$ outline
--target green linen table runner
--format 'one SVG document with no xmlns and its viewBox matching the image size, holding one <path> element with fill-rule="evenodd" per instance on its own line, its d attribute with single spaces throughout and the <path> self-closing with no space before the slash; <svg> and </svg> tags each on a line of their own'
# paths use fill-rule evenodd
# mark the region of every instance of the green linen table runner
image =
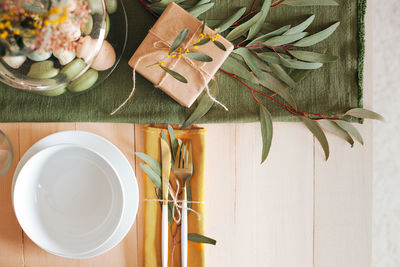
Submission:
<svg viewBox="0 0 400 267">
<path fill-rule="evenodd" d="M 141 123 L 182 123 L 194 109 L 195 105 L 190 109 L 184 108 L 139 75 L 137 77 L 137 86 L 133 99 L 119 112 L 111 117 L 110 113 L 130 94 L 132 86 L 132 70 L 127 63 L 154 23 L 150 15 L 142 6 L 138 0 L 123 0 L 127 13 L 129 26 L 128 40 L 125 52 L 118 66 L 109 78 L 97 87 L 81 95 L 65 95 L 57 97 L 47 97 L 25 92 L 0 84 L 0 121 L 5 122 L 118 122 Z M 362 104 L 362 74 L 364 47 L 364 20 L 366 0 L 339 0 L 339 7 L 300 7 L 280 6 L 271 10 L 267 21 L 279 26 L 288 24 L 295 25 L 313 13 L 317 16 L 310 28 L 310 32 L 316 32 L 339 20 L 342 24 L 331 37 L 315 46 L 315 50 L 327 48 L 330 54 L 336 55 L 340 58 L 337 62 L 326 64 L 320 69 L 313 72 L 301 82 L 299 89 L 291 90 L 300 110 L 310 112 L 329 114 L 339 114 Z M 200 123 L 241 122 L 258 121 L 259 107 L 254 101 L 249 90 L 224 73 L 218 72 L 216 77 L 220 91 L 218 99 L 229 108 L 228 112 L 216 105 L 201 119 Z M 207 17 L 214 19 L 223 19 L 242 6 L 250 7 L 252 0 L 216 0 L 214 8 Z M 261 98 L 271 112 L 275 121 L 289 121 L 297 119 L 279 105 L 267 99 Z M 112 25 L 110 30 L 118 32 L 118 26 Z"/>
</svg>

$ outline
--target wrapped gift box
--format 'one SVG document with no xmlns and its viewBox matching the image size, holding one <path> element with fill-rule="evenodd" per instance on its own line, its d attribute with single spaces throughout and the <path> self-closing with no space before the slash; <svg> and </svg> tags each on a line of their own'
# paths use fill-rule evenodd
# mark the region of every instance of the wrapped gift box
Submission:
<svg viewBox="0 0 400 267">
<path fill-rule="evenodd" d="M 148 80 L 161 89 L 182 105 L 186 107 L 190 107 L 207 85 L 222 64 L 233 50 L 233 45 L 228 41 L 222 37 L 217 40 L 225 46 L 226 52 L 219 48 L 212 42 L 200 46 L 195 50 L 192 49 L 193 43 L 198 41 L 203 26 L 201 22 L 175 3 L 171 3 L 166 9 L 154 25 L 129 62 L 129 65 Z M 185 28 L 189 28 L 189 34 L 185 41 L 181 46 L 183 49 L 190 48 L 191 52 L 201 53 L 210 56 L 213 60 L 210 62 L 202 62 L 192 59 L 182 57 L 166 58 L 169 48 L 175 39 Z M 184 83 L 179 81 L 154 64 L 160 60 L 165 61 L 165 67 L 169 68 L 185 77 L 188 82 Z M 206 26 L 204 32 L 215 36 L 215 32 Z"/>
</svg>

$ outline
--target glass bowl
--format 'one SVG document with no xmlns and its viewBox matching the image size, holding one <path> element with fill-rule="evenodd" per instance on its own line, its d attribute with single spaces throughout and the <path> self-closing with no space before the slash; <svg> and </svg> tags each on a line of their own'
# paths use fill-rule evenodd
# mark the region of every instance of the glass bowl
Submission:
<svg viewBox="0 0 400 267">
<path fill-rule="evenodd" d="M 2 131 L 0 129 L 0 177 L 1 177 L 7 173 L 11 166 L 13 161 L 13 154 L 14 156 L 12 144 L 10 140 L 6 134 Z"/>
<path fill-rule="evenodd" d="M 29 56 L 20 67 L 16 68 L 11 67 L 5 57 L 0 59 L 0 81 L 12 87 L 48 96 L 56 96 L 66 93 L 64 92 L 80 93 L 95 86 L 106 79 L 115 68 L 119 61 L 125 48 L 127 36 L 127 22 L 126 13 L 121 0 L 113 0 L 105 2 L 104 0 L 86 0 L 90 7 L 95 3 L 102 8 L 91 9 L 92 30 L 86 35 L 82 33 L 76 52 L 77 56 L 70 63 L 63 65 L 53 54 L 48 60 L 35 62 Z M 28 75 L 33 65 L 44 61 L 51 61 L 58 74 L 50 78 L 33 78 Z M 101 58 L 110 51 L 114 53 L 114 58 L 113 63 L 109 63 L 106 69 L 102 66 L 98 67 Z M 89 39 L 88 46 L 91 49 L 84 48 L 86 39 Z M 118 34 L 115 34 L 112 28 L 118 26 Z M 85 56 L 81 56 L 84 50 L 86 51 Z M 78 51 L 81 46 L 80 55 Z"/>
</svg>

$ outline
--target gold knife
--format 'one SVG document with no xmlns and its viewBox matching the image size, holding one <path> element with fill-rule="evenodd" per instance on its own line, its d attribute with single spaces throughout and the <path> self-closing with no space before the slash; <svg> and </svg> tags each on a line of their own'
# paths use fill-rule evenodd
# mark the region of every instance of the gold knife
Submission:
<svg viewBox="0 0 400 267">
<path fill-rule="evenodd" d="M 167 267 L 168 263 L 168 188 L 169 180 L 171 165 L 171 154 L 170 150 L 169 145 L 165 140 L 161 138 L 161 145 L 162 167 L 162 201 L 163 199 L 162 206 L 162 266 Z"/>
</svg>

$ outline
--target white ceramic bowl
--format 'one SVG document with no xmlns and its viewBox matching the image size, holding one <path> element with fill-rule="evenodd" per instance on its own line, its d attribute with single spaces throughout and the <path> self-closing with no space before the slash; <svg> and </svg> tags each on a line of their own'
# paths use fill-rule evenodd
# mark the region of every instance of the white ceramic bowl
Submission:
<svg viewBox="0 0 400 267">
<path fill-rule="evenodd" d="M 95 134 L 87 132 L 86 131 L 64 131 L 55 133 L 45 137 L 37 142 L 28 149 L 21 159 L 17 166 L 13 177 L 11 195 L 13 196 L 14 187 L 19 173 L 22 168 L 30 158 L 40 151 L 49 147 L 62 144 L 71 144 L 86 147 L 98 153 L 108 160 L 117 172 L 123 186 L 124 202 L 124 207 L 123 216 L 119 227 L 109 240 L 97 249 L 89 253 L 83 254 L 76 258 L 82 259 L 91 258 L 103 254 L 116 246 L 127 235 L 133 224 L 138 210 L 139 198 L 139 191 L 134 171 L 130 163 L 123 153 L 118 148 L 105 138 Z"/>
<path fill-rule="evenodd" d="M 116 172 L 107 160 L 92 150 L 81 146 L 67 144 L 69 145 L 57 145 L 42 150 L 30 158 L 22 168 L 17 177 L 13 194 L 13 204 L 18 221 L 25 232 L 38 246 L 55 255 L 71 258 L 78 258 L 99 248 L 109 240 L 118 228 L 123 214 L 124 205 L 123 188 Z"/>
</svg>

